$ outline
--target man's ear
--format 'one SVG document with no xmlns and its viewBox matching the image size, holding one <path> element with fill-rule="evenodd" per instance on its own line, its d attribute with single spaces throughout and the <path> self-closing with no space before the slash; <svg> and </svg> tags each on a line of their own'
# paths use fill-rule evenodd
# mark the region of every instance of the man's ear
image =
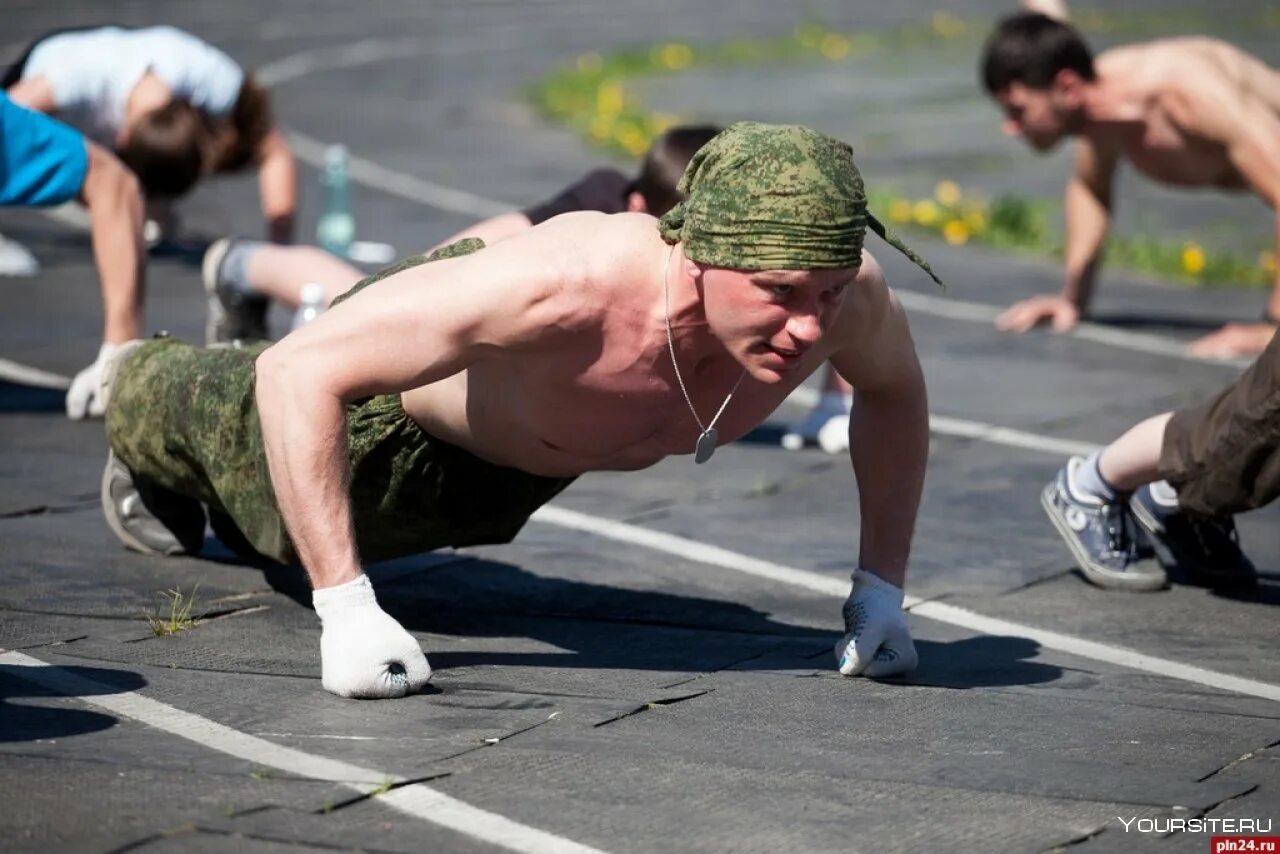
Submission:
<svg viewBox="0 0 1280 854">
<path fill-rule="evenodd" d="M 1074 108 L 1080 106 L 1083 101 L 1084 95 L 1085 81 L 1077 72 L 1071 69 L 1061 69 L 1055 75 L 1051 83 L 1051 90 L 1056 99 L 1061 105 Z"/>
<path fill-rule="evenodd" d="M 633 191 L 628 194 L 626 198 L 626 210 L 629 212 L 635 212 L 648 213 L 648 208 L 643 196 L 638 192 Z"/>
</svg>

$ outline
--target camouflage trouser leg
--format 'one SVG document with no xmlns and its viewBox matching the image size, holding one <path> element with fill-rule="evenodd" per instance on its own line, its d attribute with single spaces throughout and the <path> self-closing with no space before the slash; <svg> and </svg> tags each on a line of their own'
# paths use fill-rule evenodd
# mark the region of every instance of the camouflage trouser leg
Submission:
<svg viewBox="0 0 1280 854">
<path fill-rule="evenodd" d="M 136 475 L 150 479 L 163 488 L 201 501 L 212 511 L 230 516 L 255 550 L 274 559 L 290 563 L 294 559 L 270 482 L 254 395 L 254 361 L 267 343 L 241 349 L 224 348 L 201 350 L 171 339 L 144 344 L 120 368 L 106 417 L 107 440 L 118 457 Z"/>
</svg>

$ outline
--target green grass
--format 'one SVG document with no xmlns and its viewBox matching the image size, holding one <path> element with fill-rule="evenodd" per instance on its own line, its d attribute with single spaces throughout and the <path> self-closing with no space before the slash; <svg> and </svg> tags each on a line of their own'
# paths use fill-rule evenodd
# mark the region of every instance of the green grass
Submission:
<svg viewBox="0 0 1280 854">
<path fill-rule="evenodd" d="M 191 628 L 199 617 L 192 615 L 197 603 L 198 582 L 188 595 L 177 588 L 159 592 L 159 596 L 167 603 L 167 613 L 165 606 L 161 604 L 156 613 L 146 615 L 146 619 L 155 637 L 173 635 Z"/>
</svg>

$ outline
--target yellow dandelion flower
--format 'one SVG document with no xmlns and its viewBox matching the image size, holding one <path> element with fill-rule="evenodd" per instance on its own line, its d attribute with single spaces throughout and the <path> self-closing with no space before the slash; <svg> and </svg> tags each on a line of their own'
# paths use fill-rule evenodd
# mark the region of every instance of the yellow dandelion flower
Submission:
<svg viewBox="0 0 1280 854">
<path fill-rule="evenodd" d="M 583 74 L 594 74 L 599 72 L 603 66 L 603 59 L 601 55 L 597 53 L 589 53 L 578 56 L 576 64 L 577 70 Z"/>
<path fill-rule="evenodd" d="M 912 217 L 917 224 L 923 226 L 932 226 L 937 223 L 940 218 L 940 211 L 937 205 L 934 201 L 926 199 L 918 201 L 912 206 Z"/>
<path fill-rule="evenodd" d="M 892 201 L 888 211 L 890 220 L 896 223 L 904 224 L 912 221 L 912 205 L 910 201 L 906 199 L 899 198 Z"/>
<path fill-rule="evenodd" d="M 851 48 L 851 43 L 848 37 L 838 33 L 829 33 L 822 38 L 819 50 L 825 58 L 832 61 L 837 61 L 848 56 Z"/>
<path fill-rule="evenodd" d="M 688 67 L 693 62 L 693 51 L 688 45 L 680 43 L 669 43 L 660 47 L 657 52 L 658 64 L 670 70 L 680 70 Z"/>
<path fill-rule="evenodd" d="M 947 243 L 954 246 L 962 245 L 968 242 L 970 235 L 970 231 L 967 225 L 961 220 L 951 220 L 945 224 L 942 230 L 943 236 Z"/>
<path fill-rule="evenodd" d="M 1181 260 L 1183 270 L 1192 275 L 1196 275 L 1203 271 L 1206 265 L 1206 255 L 1202 248 L 1193 242 L 1187 242 L 1182 249 Z"/>
<path fill-rule="evenodd" d="M 1262 251 L 1258 257 L 1258 265 L 1266 274 L 1274 276 L 1277 272 L 1277 258 L 1274 252 L 1268 251 Z"/>
<path fill-rule="evenodd" d="M 949 180 L 944 180 L 937 183 L 934 190 L 935 199 L 941 204 L 950 207 L 957 205 L 960 201 L 962 197 L 961 191 L 957 184 Z"/>
<path fill-rule="evenodd" d="M 607 80 L 598 87 L 596 95 L 596 110 L 602 116 L 610 117 L 615 116 L 620 112 L 625 102 L 626 93 L 622 84 L 615 80 Z"/>
</svg>

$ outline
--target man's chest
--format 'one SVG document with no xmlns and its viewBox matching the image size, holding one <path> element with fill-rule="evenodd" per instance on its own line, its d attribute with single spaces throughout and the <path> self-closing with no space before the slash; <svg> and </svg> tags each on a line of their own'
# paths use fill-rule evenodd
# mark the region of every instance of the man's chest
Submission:
<svg viewBox="0 0 1280 854">
<path fill-rule="evenodd" d="M 1217 142 L 1188 131 L 1175 122 L 1166 112 L 1157 110 L 1149 115 L 1140 133 L 1125 145 L 1126 156 L 1138 171 L 1157 181 L 1180 186 L 1208 186 L 1235 189 L 1243 187 L 1242 177 L 1232 163 L 1224 146 Z"/>
</svg>

